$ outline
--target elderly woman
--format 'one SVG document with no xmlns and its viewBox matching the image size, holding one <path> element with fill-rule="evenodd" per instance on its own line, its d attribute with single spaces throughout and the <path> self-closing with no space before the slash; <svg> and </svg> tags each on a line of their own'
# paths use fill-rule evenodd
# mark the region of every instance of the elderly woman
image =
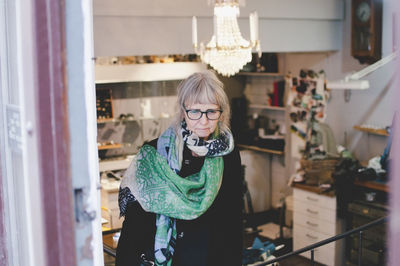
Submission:
<svg viewBox="0 0 400 266">
<path fill-rule="evenodd" d="M 136 157 L 126 172 L 121 184 L 119 198 L 121 215 L 125 217 L 117 249 L 116 265 L 172 265 L 176 266 L 241 265 L 242 251 L 242 191 L 241 162 L 239 152 L 234 143 L 229 127 L 230 111 L 229 103 L 222 84 L 211 70 L 192 74 L 178 86 L 178 100 L 179 110 L 176 121 L 157 139 L 143 145 Z"/>
</svg>

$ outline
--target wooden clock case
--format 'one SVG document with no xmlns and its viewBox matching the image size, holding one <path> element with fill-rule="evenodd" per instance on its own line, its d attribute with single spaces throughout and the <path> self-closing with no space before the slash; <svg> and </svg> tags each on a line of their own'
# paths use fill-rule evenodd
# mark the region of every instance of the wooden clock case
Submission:
<svg viewBox="0 0 400 266">
<path fill-rule="evenodd" d="M 361 64 L 371 64 L 381 59 L 382 47 L 382 0 L 352 0 L 351 31 L 351 55 L 357 59 L 358 59 Z"/>
</svg>

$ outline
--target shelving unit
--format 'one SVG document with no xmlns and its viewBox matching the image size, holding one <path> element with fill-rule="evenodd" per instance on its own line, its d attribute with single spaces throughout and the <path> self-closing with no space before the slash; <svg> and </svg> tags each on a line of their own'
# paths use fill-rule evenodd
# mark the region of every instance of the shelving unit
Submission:
<svg viewBox="0 0 400 266">
<path fill-rule="evenodd" d="M 260 104 L 251 104 L 250 103 L 249 108 L 260 109 L 272 110 L 279 111 L 286 111 L 286 107 L 277 106 L 273 106 Z"/>
<path fill-rule="evenodd" d="M 282 73 L 252 72 L 239 72 L 237 75 L 239 79 L 244 79 L 244 84 L 246 84 L 246 88 L 244 92 L 249 101 L 248 107 L 251 113 L 257 113 L 262 116 L 267 116 L 274 120 L 278 121 L 281 126 L 286 128 L 288 116 L 286 106 L 277 106 L 261 103 L 267 98 L 269 93 L 273 90 L 274 82 L 279 80 L 283 80 L 284 76 Z M 268 153 L 274 155 L 283 155 L 287 153 L 283 150 L 270 149 L 267 147 L 261 147 L 254 145 L 240 144 L 239 147 L 250 150 Z M 286 95 L 285 88 L 283 88 L 283 93 L 279 96 L 282 97 L 280 103 L 284 104 Z M 286 136 L 283 137 L 286 143 Z M 249 85 L 250 90 L 246 89 Z M 285 151 L 287 146 L 285 145 Z M 262 100 L 261 98 L 266 98 Z"/>
<path fill-rule="evenodd" d="M 386 245 L 387 229 L 385 225 L 379 225 L 363 232 L 362 237 L 361 262 L 362 265 L 376 266 L 381 265 L 386 265 L 386 259 L 387 249 Z M 349 203 L 348 208 L 348 226 L 347 230 L 350 230 L 371 222 L 377 219 L 387 216 L 389 212 L 387 205 L 377 201 L 369 202 L 363 199 L 356 199 Z M 360 240 L 358 235 L 352 235 L 348 240 L 346 247 L 347 254 L 346 255 L 346 265 L 357 265 L 359 262 L 359 251 Z"/>
<path fill-rule="evenodd" d="M 112 112 L 108 115 L 102 116 L 98 114 L 97 125 L 98 130 L 97 143 L 107 143 L 105 142 L 121 143 L 121 145 L 99 146 L 99 156 L 102 160 L 114 157 L 136 154 L 141 145 L 145 142 L 155 138 L 168 127 L 174 115 L 174 107 L 176 100 L 176 88 L 180 81 L 192 73 L 206 69 L 206 65 L 199 63 L 184 62 L 180 63 L 165 63 L 121 65 L 95 65 L 96 77 L 96 93 L 109 92 L 110 96 L 106 98 L 111 100 Z M 104 107 L 100 105 L 100 110 Z"/>
<path fill-rule="evenodd" d="M 262 148 L 255 146 L 250 145 L 238 144 L 238 147 L 244 149 L 252 150 L 255 151 L 262 152 L 270 154 L 280 155 L 284 155 L 284 151 L 273 150 L 271 149 Z"/>
<path fill-rule="evenodd" d="M 115 144 L 103 145 L 98 146 L 98 150 L 104 150 L 115 149 L 122 148 L 123 146 L 122 144 L 118 143 Z"/>
<path fill-rule="evenodd" d="M 253 130 L 264 129 L 259 131 L 257 136 L 254 136 L 254 140 L 247 139 L 237 145 L 241 150 L 245 151 L 245 166 L 251 165 L 252 163 L 257 162 L 255 167 L 260 167 L 265 169 L 265 175 L 256 174 L 251 171 L 246 172 L 246 178 L 251 182 L 257 182 L 252 180 L 260 178 L 266 178 L 266 187 L 253 187 L 254 194 L 260 193 L 266 196 L 271 208 L 278 206 L 280 202 L 273 200 L 280 198 L 283 187 L 286 183 L 282 181 L 286 178 L 286 166 L 289 162 L 290 154 L 289 145 L 287 141 L 288 134 L 287 125 L 290 118 L 285 105 L 286 97 L 286 88 L 283 83 L 274 83 L 284 80 L 285 75 L 281 73 L 247 72 L 240 72 L 234 78 L 243 86 L 243 94 L 247 99 L 247 116 L 249 127 L 253 134 Z M 278 132 L 281 139 L 270 140 L 266 135 L 275 135 L 278 124 L 279 126 Z M 265 180 L 259 180 L 258 183 L 262 185 Z M 283 147 L 283 140 L 285 143 Z"/>
<path fill-rule="evenodd" d="M 135 121 L 150 120 L 165 119 L 169 119 L 172 117 L 139 117 L 137 118 L 122 118 L 124 119 L 117 118 L 99 119 L 97 121 L 98 124 L 107 123 L 125 122 L 126 121 Z"/>
<path fill-rule="evenodd" d="M 357 125 L 356 124 L 353 128 L 359 131 L 360 131 L 376 135 L 385 136 L 389 136 L 389 133 L 384 129 L 377 129 L 363 126 Z"/>
<path fill-rule="evenodd" d="M 240 72 L 236 75 L 245 76 L 252 76 L 269 77 L 276 77 L 283 76 L 283 74 L 281 73 L 276 73 L 260 72 Z"/>
</svg>

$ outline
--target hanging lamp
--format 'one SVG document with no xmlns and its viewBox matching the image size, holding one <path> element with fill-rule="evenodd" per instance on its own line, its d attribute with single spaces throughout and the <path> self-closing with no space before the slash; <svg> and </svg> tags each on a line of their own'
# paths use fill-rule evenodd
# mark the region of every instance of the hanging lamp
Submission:
<svg viewBox="0 0 400 266">
<path fill-rule="evenodd" d="M 256 49 L 260 58 L 261 54 L 260 42 L 258 36 L 258 17 L 257 12 L 250 13 L 250 41 L 243 38 L 240 31 L 237 19 L 240 13 L 239 8 L 239 0 L 215 0 L 214 13 L 214 32 L 210 41 L 205 45 L 202 41 L 198 47 L 197 40 L 197 18 L 194 16 L 192 20 L 192 39 L 196 54 L 200 55 L 200 59 L 205 63 L 208 64 L 219 73 L 224 76 L 232 76 L 238 72 L 248 63 L 252 60 L 252 50 Z"/>
</svg>

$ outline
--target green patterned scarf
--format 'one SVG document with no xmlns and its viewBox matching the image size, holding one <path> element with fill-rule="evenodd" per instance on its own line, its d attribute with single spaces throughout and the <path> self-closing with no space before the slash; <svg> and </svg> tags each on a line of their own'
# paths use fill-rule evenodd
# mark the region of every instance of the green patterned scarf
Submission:
<svg viewBox="0 0 400 266">
<path fill-rule="evenodd" d="M 210 207 L 216 196 L 222 181 L 223 167 L 223 158 L 219 157 L 205 158 L 204 164 L 200 172 L 184 178 L 181 177 L 172 170 L 163 156 L 158 153 L 156 149 L 149 145 L 144 145 L 140 150 L 136 158 L 135 174 L 130 176 L 132 182 L 127 185 L 144 210 L 174 218 L 189 220 L 195 219 L 205 212 Z"/>
<path fill-rule="evenodd" d="M 155 261 L 157 265 L 171 265 L 176 239 L 176 221 L 174 218 L 187 220 L 191 220 L 200 216 L 210 207 L 217 195 L 222 182 L 223 168 L 223 160 L 222 156 L 231 152 L 233 148 L 233 141 L 231 133 L 228 132 L 222 136 L 227 145 L 211 156 L 206 156 L 203 166 L 200 172 L 182 179 L 178 174 L 181 166 L 184 142 L 182 136 L 176 135 L 173 128 L 170 128 L 160 136 L 157 145 L 157 150 L 149 145 L 144 145 L 139 152 L 127 170 L 121 183 L 121 189 L 125 191 L 129 189 L 133 196 L 140 204 L 145 211 L 156 213 L 156 225 L 157 227 L 155 239 Z M 215 140 L 220 141 L 221 137 Z"/>
</svg>

